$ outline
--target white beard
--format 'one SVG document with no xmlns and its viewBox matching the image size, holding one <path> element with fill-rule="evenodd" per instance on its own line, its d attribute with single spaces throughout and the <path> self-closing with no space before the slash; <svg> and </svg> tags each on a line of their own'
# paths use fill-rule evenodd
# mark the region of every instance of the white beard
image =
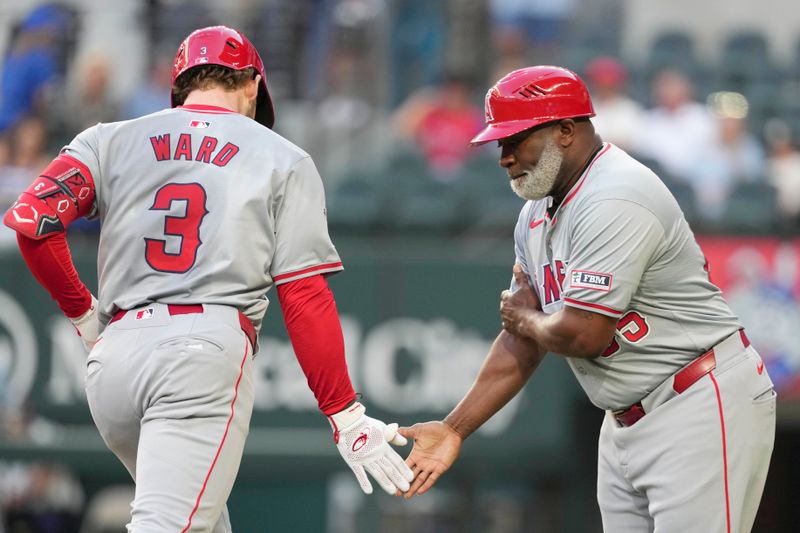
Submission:
<svg viewBox="0 0 800 533">
<path fill-rule="evenodd" d="M 563 162 L 563 155 L 554 140 L 550 140 L 546 145 L 534 169 L 524 171 L 524 176 L 510 181 L 511 188 L 517 195 L 526 200 L 540 200 L 550 195 L 554 186 Z"/>
</svg>

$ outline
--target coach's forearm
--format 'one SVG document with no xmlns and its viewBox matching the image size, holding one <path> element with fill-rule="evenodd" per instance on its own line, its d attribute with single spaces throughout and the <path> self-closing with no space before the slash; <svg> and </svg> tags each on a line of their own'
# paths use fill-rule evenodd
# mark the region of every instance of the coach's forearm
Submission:
<svg viewBox="0 0 800 533">
<path fill-rule="evenodd" d="M 514 336 L 503 330 L 495 340 L 471 388 L 449 415 L 444 419 L 444 423 L 454 429 L 464 440 L 496 413 L 521 390 L 539 364 L 545 352 L 540 350 L 534 342 Z"/>
<path fill-rule="evenodd" d="M 561 310 L 550 315 L 538 310 L 530 310 L 520 325 L 520 332 L 523 337 L 533 340 L 546 352 L 551 352 L 572 358 L 591 358 L 598 357 L 612 341 L 616 324 L 616 319 L 603 315 L 566 306 Z"/>
</svg>

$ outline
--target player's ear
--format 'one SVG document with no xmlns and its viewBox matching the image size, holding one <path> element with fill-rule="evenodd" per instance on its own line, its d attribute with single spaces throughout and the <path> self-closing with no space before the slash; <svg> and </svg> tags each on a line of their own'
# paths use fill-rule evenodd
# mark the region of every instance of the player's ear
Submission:
<svg viewBox="0 0 800 533">
<path fill-rule="evenodd" d="M 561 119 L 557 125 L 558 137 L 558 141 L 561 146 L 566 148 L 573 143 L 576 131 L 576 122 L 572 119 Z"/>
<path fill-rule="evenodd" d="M 248 99 L 253 99 L 257 98 L 260 85 L 262 79 L 260 74 L 256 74 L 255 77 L 246 84 L 246 94 Z"/>
</svg>

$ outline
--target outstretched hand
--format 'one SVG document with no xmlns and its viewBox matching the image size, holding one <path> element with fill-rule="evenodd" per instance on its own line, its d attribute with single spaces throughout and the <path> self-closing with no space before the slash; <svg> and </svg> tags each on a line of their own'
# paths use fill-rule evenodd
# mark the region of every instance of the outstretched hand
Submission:
<svg viewBox="0 0 800 533">
<path fill-rule="evenodd" d="M 414 479 L 407 491 L 395 493 L 408 499 L 417 494 L 423 494 L 431 488 L 443 473 L 449 469 L 459 455 L 463 439 L 457 432 L 445 423 L 438 421 L 431 421 L 414 425 L 410 427 L 401 427 L 398 431 L 400 435 L 413 440 L 413 448 L 405 462 L 414 473 Z"/>
<path fill-rule="evenodd" d="M 408 441 L 399 434 L 397 424 L 386 424 L 379 420 L 366 416 L 364 406 L 357 402 L 349 407 L 329 417 L 334 433 L 334 440 L 341 455 L 353 472 L 364 493 L 369 494 L 373 492 L 372 485 L 367 474 L 371 475 L 389 495 L 408 490 L 414 475 L 404 461 L 390 445 L 405 445 Z"/>
<path fill-rule="evenodd" d="M 533 310 L 541 310 L 540 300 L 529 283 L 528 277 L 519 264 L 515 264 L 513 268 L 513 274 L 517 289 L 516 291 L 504 290 L 501 294 L 500 313 L 502 321 L 502 327 L 510 333 L 522 337 L 526 337 L 525 330 L 525 319 Z"/>
</svg>

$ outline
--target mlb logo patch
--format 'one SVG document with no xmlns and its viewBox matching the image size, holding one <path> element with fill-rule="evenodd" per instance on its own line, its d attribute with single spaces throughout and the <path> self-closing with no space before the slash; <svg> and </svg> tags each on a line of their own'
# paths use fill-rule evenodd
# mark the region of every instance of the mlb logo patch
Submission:
<svg viewBox="0 0 800 533">
<path fill-rule="evenodd" d="M 570 286 L 573 288 L 580 288 L 603 291 L 606 292 L 610 291 L 612 280 L 612 274 L 578 270 L 571 271 Z"/>
<path fill-rule="evenodd" d="M 135 316 L 135 320 L 139 321 L 140 320 L 144 320 L 152 318 L 154 314 L 154 309 L 152 308 L 148 308 L 141 310 L 137 311 Z"/>
<path fill-rule="evenodd" d="M 210 122 L 197 120 L 192 120 L 190 123 L 190 127 L 195 128 L 204 129 L 209 127 L 210 126 Z"/>
</svg>

